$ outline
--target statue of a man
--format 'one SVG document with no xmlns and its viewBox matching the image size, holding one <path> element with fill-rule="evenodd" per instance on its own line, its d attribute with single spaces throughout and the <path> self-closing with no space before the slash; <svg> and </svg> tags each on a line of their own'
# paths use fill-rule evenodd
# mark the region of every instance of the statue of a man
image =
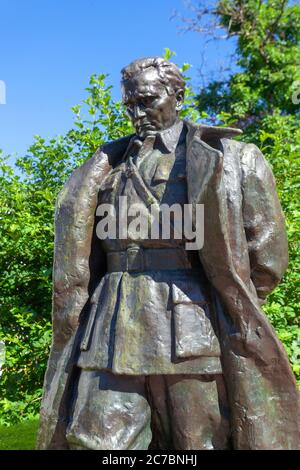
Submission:
<svg viewBox="0 0 300 470">
<path fill-rule="evenodd" d="M 294 449 L 299 447 L 299 395 L 286 353 L 259 305 L 280 281 L 287 266 L 287 242 L 283 217 L 270 167 L 256 146 L 232 140 L 240 130 L 198 125 L 179 120 L 179 111 L 183 103 L 185 86 L 183 78 L 175 65 L 160 58 L 151 57 L 134 61 L 122 70 L 123 100 L 137 133 L 102 146 L 92 158 L 74 172 L 59 195 L 56 213 L 53 313 L 53 344 L 45 380 L 38 448 L 106 449 Z M 173 206 L 182 209 L 189 204 L 192 223 L 195 228 L 198 204 L 204 207 L 204 245 L 192 250 L 186 248 L 187 236 L 176 237 L 175 215 L 169 222 L 169 235 L 165 237 L 137 237 L 132 227 L 134 207 L 142 208 L 147 221 L 151 220 L 150 207 Z M 114 209 L 109 215 L 117 227 L 115 236 L 99 237 L 99 224 L 105 214 L 98 209 L 105 205 Z M 126 215 L 120 205 L 125 198 L 128 209 Z"/>
</svg>

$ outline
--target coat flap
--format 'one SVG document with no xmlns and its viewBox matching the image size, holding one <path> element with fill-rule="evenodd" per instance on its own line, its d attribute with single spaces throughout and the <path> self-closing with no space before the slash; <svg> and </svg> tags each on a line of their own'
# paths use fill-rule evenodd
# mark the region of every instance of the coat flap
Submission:
<svg viewBox="0 0 300 470">
<path fill-rule="evenodd" d="M 192 283 L 191 281 L 187 282 L 176 281 L 172 286 L 172 300 L 173 304 L 188 304 L 192 303 L 196 304 L 203 305 L 208 303 L 208 297 L 202 288 L 199 282 Z"/>
</svg>

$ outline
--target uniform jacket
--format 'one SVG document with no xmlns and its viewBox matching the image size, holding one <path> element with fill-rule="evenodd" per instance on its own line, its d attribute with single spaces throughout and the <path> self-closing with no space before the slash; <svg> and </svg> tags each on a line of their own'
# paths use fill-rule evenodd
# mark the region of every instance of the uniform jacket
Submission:
<svg viewBox="0 0 300 470">
<path fill-rule="evenodd" d="M 200 259 L 213 290 L 214 305 L 219 327 L 222 366 L 229 400 L 233 448 L 238 449 L 296 449 L 300 447 L 299 410 L 299 392 L 284 349 L 268 320 L 260 308 L 261 300 L 277 286 L 287 266 L 287 243 L 284 221 L 271 169 L 256 146 L 229 139 L 240 132 L 236 129 L 201 126 L 186 123 L 188 128 L 186 169 L 189 203 L 204 204 L 204 246 L 199 252 Z M 122 158 L 130 140 L 129 136 L 100 147 L 93 157 L 73 172 L 58 197 L 55 218 L 55 239 L 53 309 L 53 342 L 45 378 L 38 441 L 38 448 L 68 449 L 65 433 L 67 422 L 67 405 L 71 398 L 72 386 L 76 380 L 76 356 L 83 329 L 78 328 L 87 313 L 95 287 L 106 272 L 106 260 L 95 234 L 95 215 L 99 186 L 104 177 Z"/>
</svg>

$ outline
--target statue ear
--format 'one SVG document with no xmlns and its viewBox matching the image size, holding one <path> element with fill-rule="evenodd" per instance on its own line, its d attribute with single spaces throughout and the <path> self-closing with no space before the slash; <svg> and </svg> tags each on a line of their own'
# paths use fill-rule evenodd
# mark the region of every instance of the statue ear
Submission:
<svg viewBox="0 0 300 470">
<path fill-rule="evenodd" d="M 177 103 L 176 106 L 176 110 L 179 111 L 181 110 L 184 102 L 184 90 L 181 89 L 176 92 L 176 99 Z"/>
</svg>

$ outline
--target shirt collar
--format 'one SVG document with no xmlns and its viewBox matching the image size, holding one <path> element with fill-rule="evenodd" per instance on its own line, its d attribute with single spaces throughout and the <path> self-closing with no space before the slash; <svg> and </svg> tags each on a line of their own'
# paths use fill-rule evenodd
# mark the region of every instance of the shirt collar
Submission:
<svg viewBox="0 0 300 470">
<path fill-rule="evenodd" d="M 183 122 L 179 120 L 178 120 L 171 127 L 162 131 L 156 133 L 156 144 L 163 144 L 168 152 L 170 153 L 174 152 L 178 143 L 183 127 Z"/>
</svg>

